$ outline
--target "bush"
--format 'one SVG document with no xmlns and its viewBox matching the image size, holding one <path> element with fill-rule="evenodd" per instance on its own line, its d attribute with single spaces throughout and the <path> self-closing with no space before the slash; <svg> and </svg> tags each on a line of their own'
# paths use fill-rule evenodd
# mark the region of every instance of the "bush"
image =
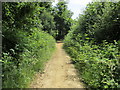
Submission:
<svg viewBox="0 0 120 90">
<path fill-rule="evenodd" d="M 47 3 L 41 2 L 26 2 L 6 2 L 2 3 L 2 15 L 3 13 L 2 22 L 2 45 L 3 57 L 2 55 L 3 69 L 3 84 L 3 88 L 23 88 L 27 87 L 27 86 L 32 79 L 33 74 L 39 71 L 42 71 L 44 67 L 44 62 L 46 62 L 49 58 L 51 54 L 55 47 L 55 41 L 53 37 L 46 33 L 41 30 L 47 26 L 43 23 L 42 25 L 42 17 L 40 17 L 43 12 L 43 10 L 47 11 L 50 6 L 51 8 L 51 3 L 45 2 Z M 50 15 L 50 13 L 49 12 L 50 18 L 52 23 L 53 21 L 53 16 Z"/>
<path fill-rule="evenodd" d="M 79 45 L 81 44 L 78 42 L 74 41 L 72 41 L 76 43 L 72 44 L 72 43 L 65 40 L 64 42 L 65 42 L 64 46 L 65 50 L 69 53 L 71 57 L 73 62 L 74 62 L 76 67 L 79 72 L 80 78 L 81 76 L 83 80 L 89 87 L 96 88 L 118 88 L 120 83 L 120 72 L 119 74 L 120 67 L 119 65 L 120 63 L 117 57 L 118 53 L 118 47 L 115 45 L 111 43 L 104 42 L 103 44 L 99 45 L 95 45 L 91 43 L 85 42 L 84 40 L 84 45 Z M 75 44 L 78 43 L 79 43 L 79 44 Z"/>
<path fill-rule="evenodd" d="M 79 17 L 75 24 L 71 27 L 71 31 L 69 32 L 65 38 L 64 43 L 64 48 L 69 55 L 71 56 L 72 60 L 76 67 L 79 72 L 79 73 L 83 80 L 89 87 L 96 88 L 119 88 L 120 86 L 120 60 L 120 52 L 119 54 L 120 49 L 120 45 L 119 41 L 120 39 L 119 34 L 120 32 L 118 23 L 120 23 L 119 16 L 120 16 L 118 11 L 119 11 L 120 6 L 120 2 L 115 2 L 117 3 L 111 2 L 93 2 L 89 4 L 88 4 L 85 11 L 84 10 L 84 14 L 79 16 Z"/>
<path fill-rule="evenodd" d="M 3 59 L 2 57 L 3 61 L 3 88 L 23 88 L 27 87 L 27 86 L 30 82 L 31 81 L 34 74 L 39 71 L 42 72 L 43 68 L 44 68 L 44 64 L 50 57 L 55 47 L 55 41 L 52 36 L 51 36 L 48 34 L 41 31 L 38 31 L 36 28 L 32 34 L 27 37 L 24 38 L 26 38 L 26 42 L 24 42 L 25 48 L 24 46 L 24 50 L 20 55 L 19 59 L 17 59 L 14 57 L 10 56 L 10 54 L 8 53 L 3 53 Z M 16 65 L 15 61 L 19 61 L 20 62 Z"/>
</svg>

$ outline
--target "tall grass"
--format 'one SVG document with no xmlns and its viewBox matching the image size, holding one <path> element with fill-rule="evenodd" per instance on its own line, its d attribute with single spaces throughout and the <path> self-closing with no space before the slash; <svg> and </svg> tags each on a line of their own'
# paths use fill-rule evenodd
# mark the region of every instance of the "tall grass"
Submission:
<svg viewBox="0 0 120 90">
<path fill-rule="evenodd" d="M 20 52 L 20 57 L 16 59 L 16 58 L 12 56 L 8 53 L 3 53 L 3 76 L 2 74 L 3 78 L 3 88 L 27 88 L 29 84 L 33 78 L 34 74 L 37 72 L 42 72 L 44 68 L 44 64 L 50 57 L 55 48 L 55 41 L 53 37 L 48 34 L 41 31 L 35 30 L 37 31 L 34 31 L 31 35 L 24 37 L 26 40 L 24 44 L 25 46 L 24 45 L 24 50 L 21 54 Z M 16 60 L 17 61 L 20 61 L 18 62 L 17 63 L 16 65 Z M 14 50 L 13 51 L 14 53 Z"/>
</svg>

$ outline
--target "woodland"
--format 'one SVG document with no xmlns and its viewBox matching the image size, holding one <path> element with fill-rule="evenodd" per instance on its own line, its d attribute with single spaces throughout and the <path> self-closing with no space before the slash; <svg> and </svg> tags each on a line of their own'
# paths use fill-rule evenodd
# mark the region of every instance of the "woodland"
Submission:
<svg viewBox="0 0 120 90">
<path fill-rule="evenodd" d="M 57 41 L 61 41 L 64 43 L 63 48 L 69 55 L 71 58 L 71 60 L 78 72 L 79 77 L 83 79 L 81 80 L 86 84 L 88 88 L 96 88 L 100 89 L 105 88 L 120 88 L 120 1 L 118 2 L 93 2 L 89 3 L 83 13 L 79 15 L 79 17 L 75 19 L 72 19 L 73 12 L 69 10 L 66 2 L 58 2 L 56 6 L 52 6 L 52 2 L 2 2 L 2 61 L 2 77 L 2 88 L 25 88 L 29 85 L 32 80 L 35 73 L 44 71 L 45 64 L 50 58 L 56 47 L 55 45 Z"/>
</svg>

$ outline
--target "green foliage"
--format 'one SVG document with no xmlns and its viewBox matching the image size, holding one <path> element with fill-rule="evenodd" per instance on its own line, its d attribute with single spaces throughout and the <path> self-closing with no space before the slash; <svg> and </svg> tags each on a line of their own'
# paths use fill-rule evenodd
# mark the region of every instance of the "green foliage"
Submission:
<svg viewBox="0 0 120 90">
<path fill-rule="evenodd" d="M 120 67 L 119 65 L 120 63 L 118 58 L 117 60 L 118 50 L 117 46 L 111 43 L 108 43 L 104 42 L 103 44 L 99 45 L 95 45 L 91 43 L 89 43 L 84 41 L 84 45 L 81 45 L 80 43 L 73 40 L 69 40 L 69 42 L 66 38 L 65 42 L 64 47 L 66 50 L 70 55 L 72 59 L 72 60 L 76 67 L 79 72 L 80 76 L 83 80 L 89 87 L 96 88 L 117 88 L 120 81 L 120 72 L 119 74 Z"/>
<path fill-rule="evenodd" d="M 116 3 L 110 2 L 95 2 L 88 4 L 86 9 L 84 12 L 84 14 L 79 16 L 78 21 L 76 21 L 74 25 L 71 27 L 71 31 L 66 35 L 64 42 L 64 48 L 66 51 L 71 57 L 73 62 L 79 73 L 79 74 L 83 81 L 84 82 L 91 88 L 97 88 L 101 89 L 106 88 L 119 88 L 120 84 L 120 57 L 119 59 L 120 53 L 120 47 L 119 43 L 120 37 L 120 28 L 118 24 L 120 24 L 119 15 L 120 2 Z"/>
<path fill-rule="evenodd" d="M 15 61 L 12 60 L 19 60 L 14 58 L 16 57 L 11 57 L 9 54 L 5 53 L 3 53 L 3 76 L 4 74 L 3 79 L 3 88 L 22 88 L 26 87 L 26 86 L 30 81 L 31 79 L 32 81 L 32 76 L 33 76 L 35 72 L 42 71 L 44 67 L 44 63 L 50 58 L 52 50 L 53 51 L 55 47 L 55 41 L 52 36 L 48 35 L 47 33 L 41 32 L 36 29 L 37 30 L 33 32 L 32 35 L 31 35 L 27 37 L 24 37 L 28 40 L 25 43 L 26 47 L 25 47 L 23 52 L 20 55 L 19 61 L 20 61 L 16 67 L 16 65 Z"/>
<path fill-rule="evenodd" d="M 3 64 L 3 85 L 2 83 L 3 88 L 25 88 L 29 84 L 32 79 L 34 74 L 39 71 L 40 71 L 41 73 L 44 68 L 44 64 L 50 57 L 55 47 L 55 41 L 53 37 L 47 33 L 43 32 L 42 29 L 47 25 L 41 24 L 40 12 L 41 13 L 42 9 L 45 9 L 48 5 L 48 8 L 50 4 L 46 3 L 36 3 L 26 2 L 28 3 L 22 2 L 23 3 L 17 2 L 4 2 L 3 4 L 2 2 L 3 14 L 2 28 L 3 32 L 3 42 L 2 46 L 3 52 L 2 60 Z M 39 7 L 40 5 L 45 7 Z"/>
<path fill-rule="evenodd" d="M 42 25 L 44 25 L 43 29 L 42 30 L 47 32 L 55 38 L 56 38 L 57 34 L 58 31 L 56 30 L 55 23 L 53 15 L 51 15 L 51 13 L 45 10 L 44 10 L 42 14 L 40 16 L 42 23 L 41 21 Z"/>
<path fill-rule="evenodd" d="M 68 32 L 69 31 L 73 21 L 71 17 L 72 17 L 72 12 L 71 11 L 67 9 L 67 5 L 66 4 L 68 3 L 64 2 L 58 2 L 57 5 L 54 10 L 54 14 L 52 15 L 54 15 L 54 19 L 56 23 L 55 23 L 57 31 L 58 29 L 58 34 L 56 38 L 57 40 L 64 39 L 64 37 Z"/>
<path fill-rule="evenodd" d="M 83 38 L 85 33 L 87 33 L 90 38 L 94 38 L 97 42 L 102 42 L 102 40 L 107 40 L 109 42 L 114 42 L 112 41 L 117 40 L 117 42 L 120 38 L 120 30 L 119 32 L 120 27 L 119 26 L 120 22 L 119 17 L 120 19 L 119 9 L 120 11 L 120 2 L 115 3 L 113 2 L 95 2 L 88 4 L 86 10 L 85 9 L 84 14 L 79 16 L 78 22 L 76 27 L 74 31 L 74 33 L 83 33 Z"/>
</svg>

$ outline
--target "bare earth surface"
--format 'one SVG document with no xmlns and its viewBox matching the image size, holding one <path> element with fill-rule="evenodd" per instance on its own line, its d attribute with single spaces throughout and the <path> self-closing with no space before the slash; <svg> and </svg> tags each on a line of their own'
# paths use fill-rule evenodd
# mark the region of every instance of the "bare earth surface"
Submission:
<svg viewBox="0 0 120 90">
<path fill-rule="evenodd" d="M 43 74 L 36 74 L 35 79 L 32 83 L 31 82 L 30 88 L 84 88 L 83 84 L 79 81 L 79 79 L 76 74 L 76 71 L 73 64 L 71 64 L 70 58 L 62 48 L 63 43 L 59 42 L 56 45 L 57 48 L 52 57 L 51 60 L 50 59 L 46 65 L 46 67 Z"/>
</svg>

